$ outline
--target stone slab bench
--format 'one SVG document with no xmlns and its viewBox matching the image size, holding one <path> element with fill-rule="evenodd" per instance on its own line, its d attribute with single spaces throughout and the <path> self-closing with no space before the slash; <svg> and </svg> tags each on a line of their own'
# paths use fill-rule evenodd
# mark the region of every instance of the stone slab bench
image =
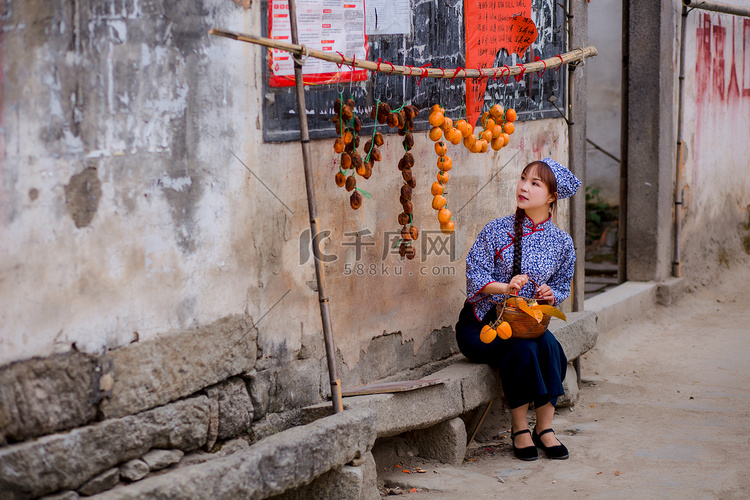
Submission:
<svg viewBox="0 0 750 500">
<path fill-rule="evenodd" d="M 466 427 L 460 418 L 502 396 L 502 390 L 497 371 L 487 365 L 472 363 L 459 354 L 455 362 L 425 378 L 443 380 L 438 384 L 406 391 L 343 397 L 344 409 L 369 409 L 375 413 L 375 428 L 378 438 L 387 438 L 407 433 L 421 456 L 457 465 L 462 462 L 467 441 Z M 592 348 L 596 342 L 597 332 L 596 314 L 589 312 L 569 313 L 567 323 L 560 320 L 553 320 L 550 324 L 550 330 L 561 343 L 568 359 L 571 362 Z M 302 409 L 309 420 L 330 410 L 330 403 L 323 403 Z M 577 392 L 576 378 L 570 363 L 566 379 L 566 392 Z"/>
<path fill-rule="evenodd" d="M 426 378 L 434 379 L 438 378 L 445 379 L 445 383 L 404 392 L 346 397 L 343 401 L 345 408 L 370 408 L 376 412 L 376 429 L 378 438 L 389 437 L 409 431 L 425 429 L 457 417 L 488 403 L 502 395 L 502 390 L 496 371 L 486 365 L 472 363 L 459 355 L 456 362 Z M 594 347 L 600 331 L 605 331 L 633 315 L 649 309 L 657 302 L 657 283 L 627 282 L 599 295 L 585 301 L 584 311 L 567 314 L 567 322 L 553 318 L 548 327 L 561 344 L 569 362 L 573 362 Z M 578 391 L 570 377 L 565 378 L 566 390 Z M 319 411 L 330 403 L 306 407 L 303 411 Z M 682 283 L 670 285 L 676 290 Z"/>
<path fill-rule="evenodd" d="M 499 396 L 501 392 L 499 380 L 496 372 L 487 365 L 474 364 L 462 357 L 453 364 L 431 375 L 430 379 L 445 379 L 444 383 L 404 392 L 357 396 L 343 398 L 344 408 L 367 408 L 375 411 L 375 426 L 378 438 L 393 436 L 409 431 L 427 428 L 465 413 Z"/>
<path fill-rule="evenodd" d="M 444 383 L 405 392 L 355 396 L 343 398 L 344 408 L 369 408 L 376 412 L 376 430 L 379 438 L 397 435 L 408 431 L 424 429 L 467 413 L 501 396 L 502 391 L 497 372 L 487 365 L 470 363 L 464 356 L 459 356 L 456 362 L 426 378 L 435 379 L 445 379 Z M 589 312 L 569 313 L 567 323 L 554 318 L 550 325 L 550 330 L 560 342 L 570 362 L 594 347 L 597 338 L 596 315 Z"/>
</svg>

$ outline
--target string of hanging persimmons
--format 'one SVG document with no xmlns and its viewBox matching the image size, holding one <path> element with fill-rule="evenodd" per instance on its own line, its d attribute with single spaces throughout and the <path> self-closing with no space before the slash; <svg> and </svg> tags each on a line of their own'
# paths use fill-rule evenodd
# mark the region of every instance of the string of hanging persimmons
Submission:
<svg viewBox="0 0 750 500">
<path fill-rule="evenodd" d="M 397 165 L 403 179 L 399 200 L 403 208 L 397 219 L 402 228 L 400 240 L 396 243 L 401 256 L 412 260 L 415 256 L 415 250 L 411 243 L 419 237 L 419 230 L 414 223 L 413 191 L 417 184 L 412 169 L 416 161 L 410 150 L 414 147 L 414 121 L 421 110 L 410 103 L 395 107 L 377 98 L 369 117 L 375 121 L 372 134 L 362 148 L 363 157 L 358 151 L 363 120 L 356 114 L 356 104 L 351 97 L 344 101 L 343 90 L 334 103 L 332 121 L 338 134 L 332 147 L 339 156 L 338 172 L 334 176 L 336 185 L 350 192 L 350 206 L 356 210 L 360 208 L 364 197 L 371 198 L 369 193 L 357 186 L 355 174 L 368 180 L 373 172 L 373 166 L 383 158 L 379 148 L 385 143 L 383 134 L 377 130 L 379 125 L 387 125 L 403 137 L 404 154 Z M 507 146 L 515 129 L 516 111 L 512 108 L 505 109 L 500 103 L 494 103 L 482 115 L 477 129 L 463 117 L 454 121 L 445 115 L 445 110 L 439 103 L 431 107 L 428 118 L 431 128 L 428 135 L 435 144 L 434 149 L 438 156 L 436 180 L 431 184 L 432 208 L 436 210 L 441 232 L 451 234 L 455 227 L 446 196 L 452 161 L 448 155 L 446 141 L 454 145 L 461 143 L 472 153 L 485 153 L 490 149 L 498 151 Z M 340 53 L 333 54 L 275 40 L 213 28 L 209 34 L 225 37 L 287 51 L 302 58 L 299 62 L 303 65 L 308 56 L 343 65 L 386 74 L 419 78 L 418 85 L 423 78 L 503 79 L 507 85 L 509 76 L 514 76 L 518 82 L 526 72 L 544 73 L 548 68 L 555 68 L 597 55 L 596 47 L 590 46 L 531 63 L 493 68 L 455 69 L 403 66 L 380 60 L 376 62 L 349 58 Z"/>
</svg>

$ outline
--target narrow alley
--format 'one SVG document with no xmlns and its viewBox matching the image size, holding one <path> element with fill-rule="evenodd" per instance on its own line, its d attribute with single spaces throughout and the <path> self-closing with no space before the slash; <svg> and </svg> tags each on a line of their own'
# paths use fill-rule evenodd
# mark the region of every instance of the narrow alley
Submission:
<svg viewBox="0 0 750 500">
<path fill-rule="evenodd" d="M 750 279 L 750 267 L 747 263 L 723 270 L 709 286 L 696 288 L 669 307 L 657 306 L 646 316 L 633 311 L 633 321 L 599 335 L 597 346 L 583 358 L 583 382 L 578 403 L 571 409 L 559 409 L 553 424 L 561 441 L 571 450 L 570 460 L 552 461 L 543 457 L 531 463 L 513 459 L 507 432 L 493 443 L 473 444 L 463 465 L 458 469 L 438 464 L 420 464 L 427 474 L 390 474 L 387 478 L 406 492 L 418 488 L 409 498 L 452 499 L 463 498 L 482 499 L 531 497 L 554 498 L 746 498 L 750 482 L 746 469 L 750 448 L 750 365 L 745 357 L 750 350 L 750 311 L 746 303 L 746 285 Z"/>
</svg>

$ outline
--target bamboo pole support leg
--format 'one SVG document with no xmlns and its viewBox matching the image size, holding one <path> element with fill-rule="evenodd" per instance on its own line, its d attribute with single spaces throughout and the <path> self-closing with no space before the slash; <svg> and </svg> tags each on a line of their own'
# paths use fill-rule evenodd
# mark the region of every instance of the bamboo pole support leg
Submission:
<svg viewBox="0 0 750 500">
<path fill-rule="evenodd" d="M 334 340 L 332 330 L 329 307 L 329 301 L 326 291 L 325 268 L 318 245 L 313 244 L 314 262 L 316 278 L 318 289 L 320 312 L 325 344 L 333 407 L 335 413 L 343 412 L 340 382 L 337 376 Z M 302 70 L 302 61 L 295 59 L 294 64 L 296 93 L 300 132 L 300 141 L 302 152 L 311 234 L 316 237 L 318 233 L 316 203 L 310 155 L 310 142 Z M 295 0 L 288 0 L 289 6 L 290 27 L 292 42 L 297 43 L 298 37 Z"/>
<path fill-rule="evenodd" d="M 582 371 L 580 357 L 579 357 L 573 360 L 573 366 L 575 370 L 576 374 L 577 384 L 580 390 L 582 379 Z"/>
<path fill-rule="evenodd" d="M 474 439 L 480 428 L 483 422 L 490 410 L 495 400 L 489 401 L 479 421 L 473 431 L 470 437 L 468 438 L 467 443 L 464 454 L 464 457 L 468 451 L 469 447 L 471 443 Z"/>
<path fill-rule="evenodd" d="M 335 381 L 331 383 L 332 392 L 331 396 L 333 405 L 334 412 L 338 413 L 343 411 L 342 392 L 341 387 L 341 383 L 340 379 L 336 379 Z"/>
</svg>

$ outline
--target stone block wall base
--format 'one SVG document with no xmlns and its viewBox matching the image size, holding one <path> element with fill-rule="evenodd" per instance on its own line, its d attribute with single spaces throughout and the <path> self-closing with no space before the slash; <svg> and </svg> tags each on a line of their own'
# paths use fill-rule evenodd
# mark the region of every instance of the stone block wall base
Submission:
<svg viewBox="0 0 750 500">
<path fill-rule="evenodd" d="M 179 461 L 185 453 L 179 450 L 175 450 L 153 449 L 143 455 L 142 459 L 147 465 L 150 471 L 154 471 L 163 469 Z"/>
<path fill-rule="evenodd" d="M 138 414 L 74 429 L 68 432 L 51 435 L 0 448 L 0 498 L 21 498 L 36 497 L 58 491 L 83 488 L 90 491 L 85 485 L 96 476 L 129 460 L 139 458 L 153 448 L 191 451 L 204 445 L 209 421 L 209 399 L 205 396 L 198 396 L 173 403 Z M 114 478 L 114 471 L 109 471 L 108 479 Z"/>
<path fill-rule="evenodd" d="M 99 384 L 102 373 L 102 362 L 97 357 L 75 351 L 62 354 L 57 354 L 44 358 L 36 358 L 0 367 L 0 443 L 18 441 L 82 425 L 94 420 L 98 401 L 102 395 Z"/>
<path fill-rule="evenodd" d="M 193 394 L 232 376 L 247 372 L 254 368 L 257 356 L 257 330 L 249 324 L 244 316 L 236 315 L 221 319 L 211 324 L 186 330 L 180 330 L 160 335 L 143 343 L 136 343 L 111 351 L 109 355 L 114 365 L 114 384 L 111 397 L 102 401 L 99 408 L 104 419 L 116 418 L 140 412 Z"/>
<path fill-rule="evenodd" d="M 112 468 L 94 477 L 78 489 L 78 493 L 79 493 L 85 496 L 91 496 L 113 488 L 119 481 L 119 468 Z"/>
<path fill-rule="evenodd" d="M 376 463 L 371 452 L 367 452 L 361 458 L 357 460 L 358 466 L 348 465 L 334 469 L 322 475 L 309 484 L 273 497 L 272 500 L 306 500 L 310 499 L 323 500 L 337 500 L 341 499 L 362 500 L 380 500 L 381 497 L 377 487 Z"/>
<path fill-rule="evenodd" d="M 435 459 L 447 464 L 458 466 L 463 462 L 467 441 L 467 432 L 463 420 L 457 417 L 425 429 L 410 432 L 407 439 L 418 451 L 419 456 L 429 459 Z"/>
<path fill-rule="evenodd" d="M 40 500 L 79 500 L 81 497 L 75 491 L 70 490 L 42 497 Z"/>
<path fill-rule="evenodd" d="M 119 467 L 120 473 L 120 477 L 125 480 L 131 482 L 137 481 L 147 476 L 150 471 L 148 464 L 142 460 L 138 459 L 134 459 L 124 463 L 124 464 Z"/>
<path fill-rule="evenodd" d="M 273 497 L 294 489 L 304 487 L 332 470 L 341 470 L 355 458 L 364 456 L 372 447 L 376 437 L 374 412 L 364 409 L 356 409 L 339 413 L 304 426 L 295 427 L 269 437 L 245 450 L 220 458 L 175 469 L 163 474 L 156 474 L 137 482 L 105 492 L 96 498 L 100 500 L 132 500 L 150 498 L 196 500 L 249 499 L 259 500 Z M 337 498 L 361 498 L 342 495 Z M 361 474 L 363 484 L 367 474 Z"/>
</svg>

